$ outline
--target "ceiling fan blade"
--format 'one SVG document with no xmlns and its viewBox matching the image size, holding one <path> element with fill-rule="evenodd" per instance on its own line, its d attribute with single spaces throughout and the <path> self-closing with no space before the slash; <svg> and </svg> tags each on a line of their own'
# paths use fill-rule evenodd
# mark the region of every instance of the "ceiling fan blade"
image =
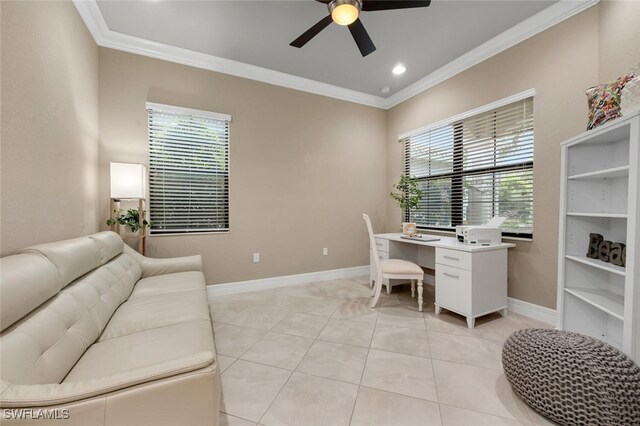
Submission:
<svg viewBox="0 0 640 426">
<path fill-rule="evenodd" d="M 359 18 L 351 24 L 348 27 L 363 57 L 365 57 L 376 50 L 376 48 L 366 30 L 360 19 Z"/>
<path fill-rule="evenodd" d="M 432 0 L 414 0 L 410 1 L 400 0 L 363 0 L 362 11 L 376 11 L 387 10 L 402 9 L 411 8 L 428 7 Z"/>
<path fill-rule="evenodd" d="M 330 24 L 332 21 L 331 15 L 328 15 L 317 23 L 296 39 L 290 43 L 291 46 L 299 48 L 303 47 L 307 43 L 314 37 Z"/>
<path fill-rule="evenodd" d="M 316 0 L 316 1 L 321 3 L 326 4 L 330 3 L 333 0 Z"/>
</svg>

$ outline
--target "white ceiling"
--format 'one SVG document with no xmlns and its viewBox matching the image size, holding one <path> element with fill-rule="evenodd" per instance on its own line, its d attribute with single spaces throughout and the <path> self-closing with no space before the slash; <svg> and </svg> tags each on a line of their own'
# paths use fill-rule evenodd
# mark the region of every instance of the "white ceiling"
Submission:
<svg viewBox="0 0 640 426">
<path fill-rule="evenodd" d="M 166 0 L 144 1 L 123 1 L 101 0 L 98 5 L 109 29 L 115 32 L 261 67 L 381 97 L 390 96 L 556 2 L 545 0 L 487 1 L 434 0 L 429 8 L 362 13 L 361 19 L 378 49 L 364 59 L 360 54 L 347 28 L 332 24 L 301 49 L 290 47 L 289 43 L 314 24 L 328 14 L 326 5 L 312 0 L 283 1 L 265 0 L 243 1 L 178 1 Z M 408 70 L 400 77 L 392 75 L 391 70 L 396 63 L 403 63 Z M 391 89 L 389 93 L 383 94 L 380 89 L 387 86 Z"/>
</svg>

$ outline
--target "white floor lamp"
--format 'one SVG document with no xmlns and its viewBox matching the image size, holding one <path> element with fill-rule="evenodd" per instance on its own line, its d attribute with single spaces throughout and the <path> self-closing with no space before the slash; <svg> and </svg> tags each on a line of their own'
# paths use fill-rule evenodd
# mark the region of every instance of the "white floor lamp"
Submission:
<svg viewBox="0 0 640 426">
<path fill-rule="evenodd" d="M 145 191 L 147 178 L 145 165 L 140 164 L 110 162 L 110 215 L 119 215 L 120 205 L 121 200 L 137 200 L 139 217 L 140 231 L 137 242 L 138 250 L 141 254 L 145 254 L 146 248 L 146 228 L 144 224 L 145 217 L 144 208 L 146 197 Z M 111 230 L 116 231 L 118 225 L 112 223 Z"/>
</svg>

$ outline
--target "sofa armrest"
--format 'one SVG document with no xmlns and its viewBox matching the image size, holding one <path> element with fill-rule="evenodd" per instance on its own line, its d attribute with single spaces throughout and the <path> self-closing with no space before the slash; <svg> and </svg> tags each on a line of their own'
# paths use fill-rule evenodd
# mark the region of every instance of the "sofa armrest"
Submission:
<svg viewBox="0 0 640 426">
<path fill-rule="evenodd" d="M 187 256 L 181 257 L 158 259 L 160 258 L 152 258 L 144 256 L 125 244 L 124 252 L 132 257 L 141 265 L 142 271 L 142 278 L 173 273 L 181 272 L 198 271 L 202 272 L 202 260 L 200 255 Z"/>
<path fill-rule="evenodd" d="M 164 259 L 146 258 L 142 265 L 142 278 L 179 272 L 198 271 L 202 272 L 202 263 L 200 255 L 190 256 Z"/>
</svg>

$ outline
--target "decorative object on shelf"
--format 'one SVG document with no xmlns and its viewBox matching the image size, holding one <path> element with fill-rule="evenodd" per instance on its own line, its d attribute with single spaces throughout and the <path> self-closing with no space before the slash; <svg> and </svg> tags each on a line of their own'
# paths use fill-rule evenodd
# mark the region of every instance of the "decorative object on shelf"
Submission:
<svg viewBox="0 0 640 426">
<path fill-rule="evenodd" d="M 611 120 L 621 117 L 620 106 L 620 96 L 626 84 L 633 79 L 633 74 L 626 74 L 613 81 L 589 88 L 586 93 L 588 99 L 589 113 L 587 130 L 591 130 Z"/>
<path fill-rule="evenodd" d="M 604 262 L 609 262 L 610 253 L 611 249 L 611 241 L 610 241 L 605 240 L 600 243 L 599 248 L 598 259 Z"/>
<path fill-rule="evenodd" d="M 624 243 L 614 243 L 610 241 L 604 240 L 604 238 L 601 234 L 595 233 L 589 233 L 589 244 L 588 251 L 586 255 L 589 258 L 598 259 L 604 262 L 608 262 L 614 265 L 625 267 L 626 265 L 626 247 Z"/>
<path fill-rule="evenodd" d="M 609 262 L 617 266 L 626 267 L 626 260 L 623 256 L 623 252 L 625 252 L 626 246 L 622 243 L 611 243 L 611 249 L 609 258 Z"/>
<path fill-rule="evenodd" d="M 391 192 L 390 196 L 397 204 L 401 209 L 405 210 L 410 221 L 411 219 L 411 209 L 418 208 L 420 201 L 425 197 L 425 192 L 419 189 L 418 184 L 418 180 L 414 177 L 410 177 L 405 175 L 401 175 L 398 183 L 394 185 L 394 188 L 400 192 Z M 417 225 L 412 222 L 403 222 L 403 233 L 410 236 L 417 234 Z"/>
<path fill-rule="evenodd" d="M 537 412 L 562 426 L 613 425 L 637 425 L 640 417 L 640 369 L 632 360 L 619 350 L 599 340 L 577 333 L 548 329 L 523 329 L 515 332 L 505 340 L 502 352 L 502 362 L 506 376 L 516 394 Z"/>
<path fill-rule="evenodd" d="M 625 84 L 621 94 L 620 107 L 622 116 L 624 116 L 635 111 L 640 110 L 640 62 L 632 71 L 634 78 Z"/>
<path fill-rule="evenodd" d="M 602 234 L 592 233 L 589 236 L 589 248 L 586 256 L 590 258 L 596 259 L 598 258 L 599 248 L 600 243 L 604 240 Z"/>
<path fill-rule="evenodd" d="M 112 231 L 119 232 L 120 225 L 125 225 L 125 238 L 137 238 L 137 250 L 144 255 L 146 250 L 146 227 L 151 225 L 145 218 L 145 212 L 144 205 L 146 197 L 146 167 L 141 164 L 112 162 L 110 165 L 110 182 L 111 186 L 110 211 L 113 216 L 108 219 L 107 223 Z M 138 201 L 138 208 L 128 209 L 125 214 L 120 207 L 121 200 L 134 200 Z"/>
<path fill-rule="evenodd" d="M 409 223 L 405 222 L 404 224 L 403 222 L 403 231 L 402 229 L 403 234 L 407 235 L 408 236 L 413 236 L 417 235 L 417 227 L 415 223 Z"/>
</svg>

